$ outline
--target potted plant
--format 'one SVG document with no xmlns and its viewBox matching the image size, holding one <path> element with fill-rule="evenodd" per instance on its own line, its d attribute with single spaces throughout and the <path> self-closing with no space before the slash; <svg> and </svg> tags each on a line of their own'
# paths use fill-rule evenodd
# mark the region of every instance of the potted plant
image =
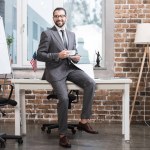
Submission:
<svg viewBox="0 0 150 150">
<path fill-rule="evenodd" d="M 14 39 L 13 36 L 8 35 L 6 39 L 9 50 L 10 50 L 10 47 L 13 42 Z"/>
</svg>

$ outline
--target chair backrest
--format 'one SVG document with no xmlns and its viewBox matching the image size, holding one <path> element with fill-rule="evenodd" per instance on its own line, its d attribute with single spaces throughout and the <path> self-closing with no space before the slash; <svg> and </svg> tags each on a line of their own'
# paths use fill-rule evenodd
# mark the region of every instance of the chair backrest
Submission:
<svg viewBox="0 0 150 150">
<path fill-rule="evenodd" d="M 12 106 L 16 106 L 17 104 L 17 102 L 16 101 L 11 99 L 12 94 L 13 90 L 14 87 L 10 84 L 4 84 L 0 84 L 0 92 L 2 89 L 2 85 L 4 85 L 5 88 L 6 85 L 10 86 L 10 91 L 7 98 L 2 95 L 0 95 L 0 106 L 11 105 Z"/>
<path fill-rule="evenodd" d="M 5 83 L 1 84 L 0 85 L 0 97 L 7 97 L 5 98 L 10 99 L 12 95 L 13 89 L 14 88 L 11 84 Z M 6 90 L 6 89 L 9 85 L 10 89 L 10 91 L 9 94 Z"/>
</svg>

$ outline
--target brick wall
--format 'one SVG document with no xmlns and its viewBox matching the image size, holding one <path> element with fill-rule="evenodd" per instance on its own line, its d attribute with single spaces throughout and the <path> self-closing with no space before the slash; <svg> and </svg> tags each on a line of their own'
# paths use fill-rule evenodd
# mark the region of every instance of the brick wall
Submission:
<svg viewBox="0 0 150 150">
<path fill-rule="evenodd" d="M 133 83 L 131 87 L 131 91 L 130 95 L 131 101 L 131 106 L 133 100 L 137 83 L 140 70 L 141 64 L 142 59 L 145 45 L 136 45 L 135 46 L 134 41 L 137 23 L 150 23 L 150 0 L 115 0 L 115 34 L 114 32 L 115 42 L 115 68 L 114 66 L 115 72 L 115 76 L 123 77 L 127 77 L 132 79 Z M 132 122 L 142 122 L 144 119 L 144 100 L 146 108 L 145 112 L 146 116 L 146 121 L 150 119 L 150 115 L 149 95 L 149 75 L 147 66 L 147 59 L 144 65 L 144 67 L 140 84 L 139 90 L 136 101 L 132 119 Z M 146 74 L 147 76 L 147 81 L 146 78 Z"/>
<path fill-rule="evenodd" d="M 114 0 L 115 6 L 115 15 L 114 22 L 115 26 L 114 33 L 114 49 L 115 55 L 114 62 L 115 62 L 114 66 L 115 76 L 118 77 L 126 77 L 130 78 L 134 81 L 131 86 L 131 91 L 130 95 L 131 101 L 131 106 L 133 100 L 139 73 L 141 65 L 142 58 L 143 56 L 144 46 L 136 45 L 135 46 L 134 41 L 136 26 L 139 23 L 150 22 L 150 0 Z M 122 95 L 121 91 L 117 90 L 113 90 L 109 91 L 102 90 L 100 91 L 96 91 L 96 95 L 94 98 L 93 110 L 93 114 L 92 121 L 95 122 L 112 122 L 119 123 L 121 122 L 122 106 Z M 25 98 L 26 98 L 26 107 L 27 111 L 26 112 L 27 120 L 31 122 L 40 122 L 57 121 L 57 100 L 52 100 L 48 101 L 46 98 L 50 91 L 39 90 L 35 91 L 27 90 Z M 149 85 L 149 75 L 147 73 L 148 69 L 147 67 L 147 63 L 145 63 L 139 90 L 137 98 L 135 105 L 135 109 L 133 113 L 132 122 L 135 123 L 139 123 L 143 122 L 144 116 L 144 96 L 146 100 L 145 104 L 146 106 L 146 120 L 150 120 L 150 108 L 149 95 L 150 97 L 149 90 L 150 92 Z M 80 117 L 82 98 L 82 93 L 80 92 L 79 100 L 80 102 L 76 104 L 72 104 L 72 108 L 69 112 L 68 117 L 69 115 L 69 121 L 77 121 Z M 14 114 L 13 109 L 7 106 L 5 110 L 7 110 L 7 116 L 0 119 L 3 121 L 13 121 Z M 147 82 L 145 79 L 146 74 L 147 74 Z"/>
</svg>

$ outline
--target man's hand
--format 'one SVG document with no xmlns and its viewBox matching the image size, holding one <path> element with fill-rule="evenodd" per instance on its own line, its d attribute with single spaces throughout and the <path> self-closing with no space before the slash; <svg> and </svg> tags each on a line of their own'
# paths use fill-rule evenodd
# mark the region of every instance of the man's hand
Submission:
<svg viewBox="0 0 150 150">
<path fill-rule="evenodd" d="M 75 62 L 76 62 L 80 61 L 80 57 L 82 57 L 80 55 L 76 55 L 74 56 L 70 56 L 71 60 Z"/>
<path fill-rule="evenodd" d="M 62 50 L 58 55 L 60 59 L 64 59 L 68 57 L 69 57 L 69 52 L 65 49 L 66 50 Z"/>
</svg>

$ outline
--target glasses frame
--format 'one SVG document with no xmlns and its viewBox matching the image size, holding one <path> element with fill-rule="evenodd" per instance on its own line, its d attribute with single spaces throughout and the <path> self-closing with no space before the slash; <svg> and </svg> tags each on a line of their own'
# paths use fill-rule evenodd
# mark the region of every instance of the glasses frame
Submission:
<svg viewBox="0 0 150 150">
<path fill-rule="evenodd" d="M 61 18 L 65 18 L 67 16 L 65 15 L 55 15 L 52 17 L 58 19 L 60 17 Z"/>
</svg>

